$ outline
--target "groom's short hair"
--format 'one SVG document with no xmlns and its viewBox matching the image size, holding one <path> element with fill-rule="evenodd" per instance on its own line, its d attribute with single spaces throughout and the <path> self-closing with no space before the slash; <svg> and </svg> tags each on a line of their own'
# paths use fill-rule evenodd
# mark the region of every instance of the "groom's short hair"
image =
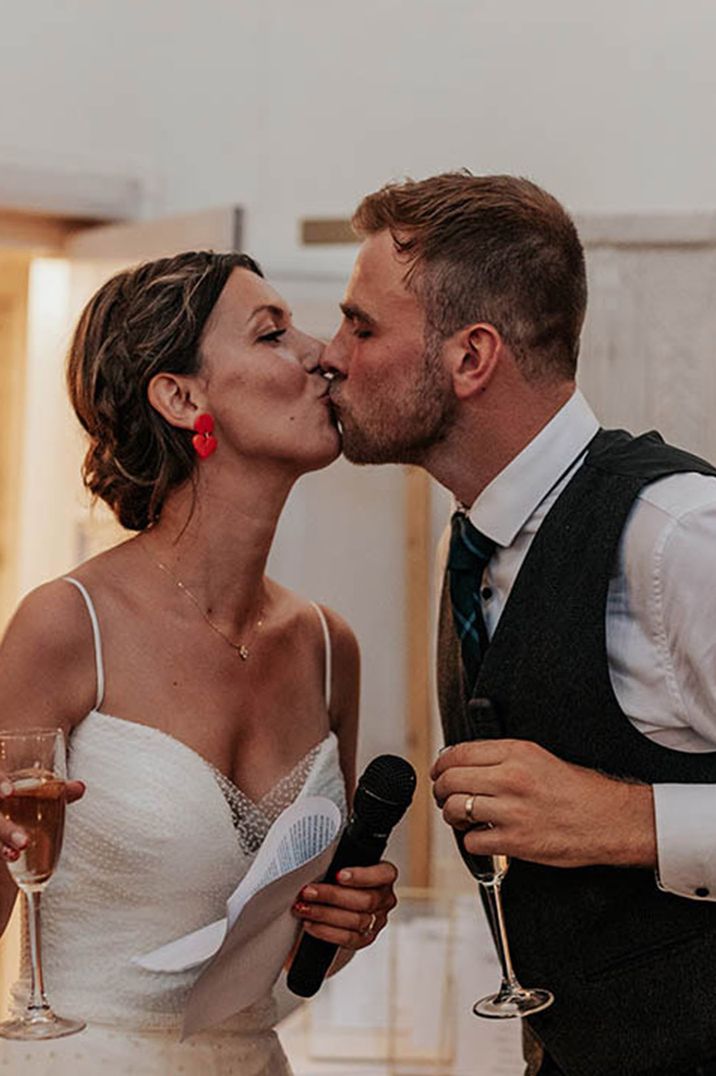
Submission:
<svg viewBox="0 0 716 1076">
<path fill-rule="evenodd" d="M 388 229 L 398 253 L 406 262 L 405 282 L 424 307 L 429 334 L 444 339 L 470 323 L 487 322 L 495 327 L 513 352 L 527 378 L 574 377 L 587 294 L 583 248 L 571 217 L 556 199 L 528 179 L 507 175 L 474 176 L 467 170 L 437 175 L 423 180 L 392 183 L 363 198 L 351 223 L 361 239 Z"/>
</svg>

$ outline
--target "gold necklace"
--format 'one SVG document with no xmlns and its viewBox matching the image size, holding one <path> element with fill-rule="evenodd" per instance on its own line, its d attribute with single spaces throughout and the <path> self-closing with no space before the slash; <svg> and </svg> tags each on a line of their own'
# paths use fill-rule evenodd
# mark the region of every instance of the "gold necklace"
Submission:
<svg viewBox="0 0 716 1076">
<path fill-rule="evenodd" d="M 247 643 L 251 643 L 255 633 L 262 627 L 264 610 L 261 606 L 256 620 L 246 642 L 235 642 L 215 623 L 203 608 L 201 603 L 189 588 L 162 562 L 152 557 L 148 554 L 155 565 L 168 575 L 180 591 L 186 595 L 194 604 L 209 627 L 227 643 L 243 661 L 247 661 L 251 655 Z"/>
</svg>

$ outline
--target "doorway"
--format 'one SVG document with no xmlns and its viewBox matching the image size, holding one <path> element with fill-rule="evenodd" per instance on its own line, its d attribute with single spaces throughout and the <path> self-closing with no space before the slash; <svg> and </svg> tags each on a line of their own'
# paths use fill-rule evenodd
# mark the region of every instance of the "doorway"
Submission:
<svg viewBox="0 0 716 1076">
<path fill-rule="evenodd" d="M 32 256 L 29 251 L 0 249 L 0 608 L 0 625 L 4 627 L 17 600 L 16 585 L 18 550 L 17 520 L 19 515 L 22 450 L 22 417 L 24 406 L 24 389 L 29 272 Z"/>
</svg>

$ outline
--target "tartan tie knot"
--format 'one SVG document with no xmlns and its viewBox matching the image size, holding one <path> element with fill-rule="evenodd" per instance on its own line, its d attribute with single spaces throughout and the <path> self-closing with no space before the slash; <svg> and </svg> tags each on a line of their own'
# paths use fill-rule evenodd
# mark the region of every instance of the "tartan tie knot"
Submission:
<svg viewBox="0 0 716 1076">
<path fill-rule="evenodd" d="M 496 543 L 474 527 L 463 511 L 456 511 L 451 518 L 451 538 L 447 565 L 450 585 L 450 593 L 455 627 L 460 643 L 466 690 L 470 693 L 476 681 L 483 655 L 489 643 L 486 626 L 483 618 L 479 591 L 484 570 L 496 547 Z"/>
<path fill-rule="evenodd" d="M 470 572 L 475 574 L 480 578 L 496 547 L 496 543 L 477 529 L 463 512 L 457 511 L 453 515 L 451 521 L 451 536 L 448 560 L 448 567 L 449 571 Z"/>
</svg>

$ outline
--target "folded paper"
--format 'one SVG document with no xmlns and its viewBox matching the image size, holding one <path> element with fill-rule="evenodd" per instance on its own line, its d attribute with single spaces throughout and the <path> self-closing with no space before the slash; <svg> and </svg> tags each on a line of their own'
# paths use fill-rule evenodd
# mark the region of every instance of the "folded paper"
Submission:
<svg viewBox="0 0 716 1076">
<path fill-rule="evenodd" d="M 329 865 L 339 836 L 341 817 L 338 807 L 326 797 L 300 797 L 280 815 L 269 831 L 251 867 L 228 900 L 226 916 L 148 953 L 133 958 L 133 962 L 150 971 L 167 973 L 183 971 L 205 964 L 188 997 L 182 1033 L 184 1037 L 222 1022 L 252 1004 L 270 990 L 294 944 L 300 925 L 290 911 L 302 887 L 323 877 Z"/>
</svg>

